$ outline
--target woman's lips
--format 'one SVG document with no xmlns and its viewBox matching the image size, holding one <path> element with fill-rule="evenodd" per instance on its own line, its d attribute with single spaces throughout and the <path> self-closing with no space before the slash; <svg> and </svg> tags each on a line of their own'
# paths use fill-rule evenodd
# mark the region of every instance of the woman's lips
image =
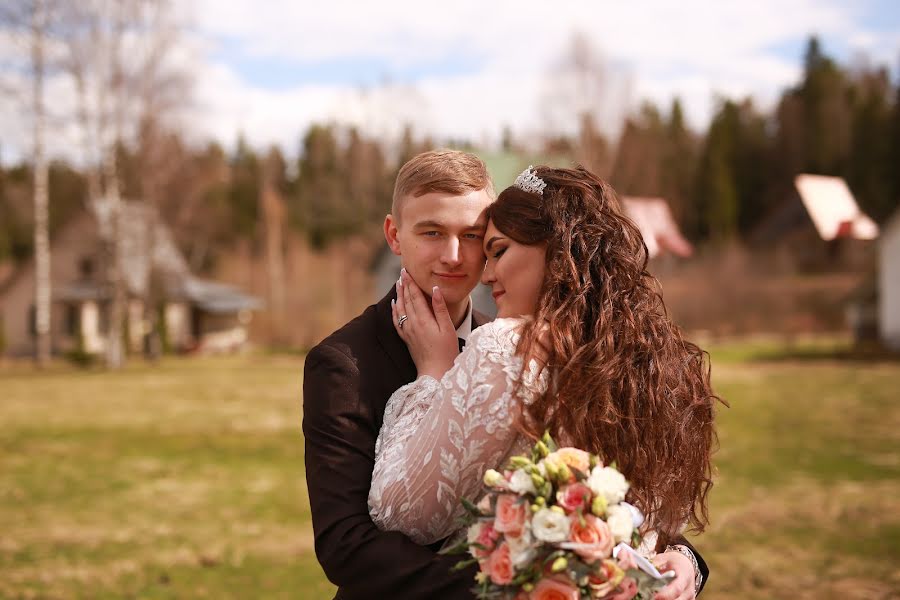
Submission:
<svg viewBox="0 0 900 600">
<path fill-rule="evenodd" d="M 500 297 L 505 294 L 505 291 L 495 291 L 497 292 L 493 292 L 492 295 L 495 301 Z"/>
</svg>

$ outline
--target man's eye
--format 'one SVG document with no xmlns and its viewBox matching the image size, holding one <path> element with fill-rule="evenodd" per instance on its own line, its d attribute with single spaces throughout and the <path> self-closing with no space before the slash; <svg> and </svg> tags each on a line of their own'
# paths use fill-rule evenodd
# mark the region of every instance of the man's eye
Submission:
<svg viewBox="0 0 900 600">
<path fill-rule="evenodd" d="M 481 240 L 482 236 L 478 234 L 472 233 L 468 234 L 466 234 L 463 236 L 465 239 L 474 240 Z"/>
<path fill-rule="evenodd" d="M 427 231 L 422 233 L 424 234 L 423 235 L 430 237 L 437 237 L 439 234 L 439 232 L 435 231 Z"/>
</svg>

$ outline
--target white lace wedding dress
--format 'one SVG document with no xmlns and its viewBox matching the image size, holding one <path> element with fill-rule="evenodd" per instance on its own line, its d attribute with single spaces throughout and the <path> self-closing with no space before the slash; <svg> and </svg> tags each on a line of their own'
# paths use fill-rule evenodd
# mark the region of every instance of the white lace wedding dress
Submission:
<svg viewBox="0 0 900 600">
<path fill-rule="evenodd" d="M 512 427 L 518 411 L 546 389 L 546 375 L 537 376 L 538 364 L 532 360 L 523 375 L 521 357 L 514 355 L 524 319 L 502 318 L 477 328 L 470 334 L 466 347 L 440 381 L 424 375 L 396 391 L 389 399 L 375 449 L 376 459 L 368 501 L 370 515 L 379 529 L 399 531 L 421 544 L 429 544 L 445 538 L 457 531 L 463 511 L 461 497 L 476 502 L 482 496 L 482 475 L 489 468 L 501 468 L 509 456 L 526 451 L 531 444 Z M 521 376 L 523 384 L 516 394 L 516 383 Z"/>
</svg>

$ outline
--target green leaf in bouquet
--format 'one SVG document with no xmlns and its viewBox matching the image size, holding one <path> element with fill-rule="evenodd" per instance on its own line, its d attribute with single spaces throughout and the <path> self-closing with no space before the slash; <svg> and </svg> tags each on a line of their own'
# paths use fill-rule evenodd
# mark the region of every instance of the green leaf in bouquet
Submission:
<svg viewBox="0 0 900 600">
<path fill-rule="evenodd" d="M 470 559 L 464 560 L 456 563 L 450 570 L 452 572 L 456 572 L 461 571 L 477 563 L 477 561 L 474 557 Z"/>
<path fill-rule="evenodd" d="M 555 561 L 557 558 L 564 557 L 567 553 L 563 550 L 556 550 L 551 552 L 545 556 L 542 562 L 545 568 Z"/>
<path fill-rule="evenodd" d="M 444 555 L 450 555 L 463 554 L 469 552 L 469 544 L 464 537 L 462 540 L 457 543 L 445 548 L 440 549 L 437 554 Z M 472 546 L 476 546 L 476 544 L 472 544 Z"/>
<path fill-rule="evenodd" d="M 531 582 L 535 577 L 534 571 L 529 570 L 520 573 L 512 580 L 510 585 L 515 586 L 521 586 L 526 583 Z"/>
<path fill-rule="evenodd" d="M 642 536 L 636 528 L 632 533 L 631 545 L 635 548 L 639 548 L 642 542 Z"/>
<path fill-rule="evenodd" d="M 589 475 L 574 467 L 569 466 L 568 468 L 575 477 L 576 481 L 581 482 L 587 479 Z"/>
<path fill-rule="evenodd" d="M 478 517 L 482 516 L 481 510 L 474 504 L 466 498 L 461 498 L 461 502 L 464 508 L 468 514 L 473 516 Z"/>
</svg>

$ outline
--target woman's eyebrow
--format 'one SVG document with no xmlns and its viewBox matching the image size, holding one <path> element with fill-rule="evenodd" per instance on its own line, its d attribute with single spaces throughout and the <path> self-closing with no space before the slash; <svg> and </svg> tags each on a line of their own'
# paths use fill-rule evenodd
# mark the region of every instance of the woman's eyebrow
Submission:
<svg viewBox="0 0 900 600">
<path fill-rule="evenodd" d="M 494 243 L 495 242 L 502 239 L 502 236 L 494 236 L 488 240 L 485 246 L 485 251 L 490 251 L 491 248 Z"/>
</svg>

